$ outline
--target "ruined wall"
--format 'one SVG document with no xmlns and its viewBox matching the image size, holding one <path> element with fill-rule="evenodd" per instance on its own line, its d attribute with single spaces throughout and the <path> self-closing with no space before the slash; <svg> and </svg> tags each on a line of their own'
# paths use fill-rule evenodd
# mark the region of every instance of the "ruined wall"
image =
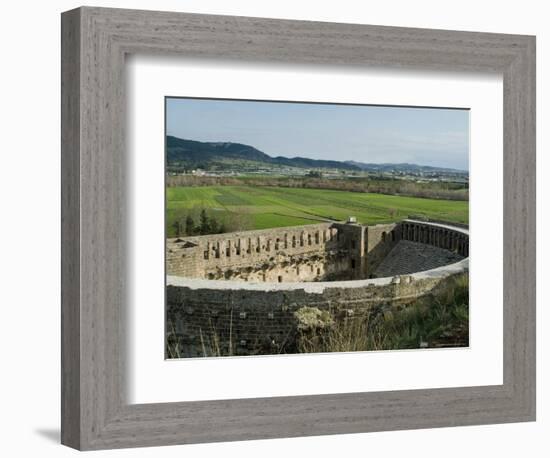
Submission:
<svg viewBox="0 0 550 458">
<path fill-rule="evenodd" d="M 232 281 L 206 281 L 169 277 L 167 289 L 167 313 L 168 333 L 176 337 L 180 343 L 180 357 L 239 355 L 272 354 L 291 352 L 295 349 L 298 323 L 294 313 L 308 307 L 328 311 L 333 320 L 339 320 L 352 316 L 362 316 L 373 313 L 380 313 L 400 307 L 423 296 L 434 292 L 454 276 L 467 271 L 469 263 L 467 259 L 453 265 L 421 273 L 390 278 L 352 281 L 297 284 L 273 284 L 269 286 Z"/>
<path fill-rule="evenodd" d="M 350 277 L 351 265 L 349 261 L 348 241 L 349 237 L 344 238 L 341 227 L 346 225 L 325 223 L 312 225 L 203 236 L 173 238 L 167 240 L 167 274 L 191 278 L 236 280 L 262 282 L 310 281 L 318 281 L 324 279 Z"/>
<path fill-rule="evenodd" d="M 408 220 L 397 223 L 368 226 L 352 223 L 330 223 L 202 236 L 173 238 L 167 240 L 166 258 L 168 274 L 182 277 L 215 280 L 221 279 L 271 283 L 352 280 L 374 277 L 377 268 L 400 240 L 418 242 L 454 252 L 464 257 L 468 256 L 468 237 L 466 229 L 443 224 Z"/>
<path fill-rule="evenodd" d="M 367 234 L 365 239 L 366 247 L 365 246 L 366 258 L 365 263 L 367 276 L 371 277 L 373 273 L 387 255 L 394 247 L 401 238 L 400 224 L 378 224 L 380 225 L 368 226 L 366 228 Z"/>
<path fill-rule="evenodd" d="M 348 271 L 348 275 L 347 280 L 366 278 L 367 272 L 365 257 L 365 248 L 366 226 L 353 223 L 347 224 L 337 224 L 335 225 L 341 235 L 339 241 L 342 248 L 347 255 Z"/>
<path fill-rule="evenodd" d="M 170 241 L 167 259 L 169 275 L 167 279 L 167 333 L 177 340 L 180 357 L 269 354 L 294 351 L 299 324 L 294 312 L 313 310 L 326 312 L 335 322 L 346 317 L 385 312 L 435 292 L 455 276 L 468 271 L 468 229 L 444 224 L 405 220 L 396 224 L 367 226 L 351 223 L 335 223 L 199 237 L 187 237 Z M 368 279 L 388 254 L 401 240 L 430 245 L 454 253 L 464 259 L 452 264 L 417 273 Z"/>
<path fill-rule="evenodd" d="M 422 243 L 451 251 L 465 257 L 469 257 L 469 232 L 467 228 L 460 226 L 455 226 L 448 224 L 425 222 L 407 219 L 400 224 L 401 239 Z"/>
</svg>

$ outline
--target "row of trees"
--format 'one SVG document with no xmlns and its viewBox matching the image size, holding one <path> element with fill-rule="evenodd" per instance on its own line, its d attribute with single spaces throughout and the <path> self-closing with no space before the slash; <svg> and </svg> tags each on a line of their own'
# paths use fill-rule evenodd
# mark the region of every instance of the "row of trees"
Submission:
<svg viewBox="0 0 550 458">
<path fill-rule="evenodd" d="M 447 182 L 418 182 L 411 180 L 392 179 L 375 177 L 361 178 L 333 179 L 311 176 L 302 178 L 292 177 L 203 177 L 187 175 L 173 175 L 167 177 L 167 186 L 221 186 L 232 185 L 271 186 L 295 188 L 329 189 L 356 192 L 364 192 L 450 200 L 468 200 L 470 195 L 466 184 Z"/>
<path fill-rule="evenodd" d="M 253 228 L 253 216 L 242 209 L 238 212 L 218 212 L 199 207 L 192 207 L 192 208 L 180 210 L 176 215 L 172 214 L 168 216 L 168 237 L 190 236 L 216 234 L 246 230 Z"/>
<path fill-rule="evenodd" d="M 172 224 L 173 231 L 175 236 L 179 236 L 188 235 L 186 236 L 200 235 L 217 234 L 226 232 L 226 228 L 223 222 L 219 221 L 214 217 L 207 214 L 206 210 L 203 208 L 200 212 L 198 221 L 196 221 L 190 213 L 184 218 L 176 219 Z"/>
</svg>

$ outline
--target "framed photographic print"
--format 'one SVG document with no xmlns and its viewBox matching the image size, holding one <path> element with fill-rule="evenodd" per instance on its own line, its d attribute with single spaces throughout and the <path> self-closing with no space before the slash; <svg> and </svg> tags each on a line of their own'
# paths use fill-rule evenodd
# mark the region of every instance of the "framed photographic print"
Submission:
<svg viewBox="0 0 550 458">
<path fill-rule="evenodd" d="M 534 420 L 535 407 L 535 38 L 525 36 L 81 7 L 62 15 L 62 443 L 81 450 L 391 430 Z"/>
<path fill-rule="evenodd" d="M 166 182 L 167 358 L 267 355 L 468 346 L 468 218 L 469 110 L 460 109 L 426 108 L 166 97 Z M 299 150 L 310 157 L 292 157 Z M 281 154 L 270 156 L 265 149 Z"/>
</svg>

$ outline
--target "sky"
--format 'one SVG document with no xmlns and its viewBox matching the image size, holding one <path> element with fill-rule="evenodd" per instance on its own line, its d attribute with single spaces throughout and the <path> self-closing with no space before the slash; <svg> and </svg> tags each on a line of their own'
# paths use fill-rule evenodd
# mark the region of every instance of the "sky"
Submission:
<svg viewBox="0 0 550 458">
<path fill-rule="evenodd" d="M 166 98 L 166 133 L 180 138 L 208 142 L 236 142 L 250 145 L 271 156 L 304 157 L 316 159 L 347 160 L 370 163 L 409 163 L 469 170 L 469 111 L 458 109 L 322 104 L 257 101 L 242 101 L 180 98 Z"/>
</svg>

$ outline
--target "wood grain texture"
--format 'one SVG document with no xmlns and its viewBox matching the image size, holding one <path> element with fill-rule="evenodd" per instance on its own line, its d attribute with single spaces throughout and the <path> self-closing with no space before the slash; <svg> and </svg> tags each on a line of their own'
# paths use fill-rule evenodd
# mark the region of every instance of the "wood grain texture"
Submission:
<svg viewBox="0 0 550 458">
<path fill-rule="evenodd" d="M 62 21 L 61 40 L 61 87 L 62 97 L 61 104 L 62 120 L 61 143 L 61 209 L 62 213 L 61 230 L 61 251 L 62 261 L 61 280 L 62 284 L 61 369 L 61 407 L 62 413 L 61 434 L 62 442 L 76 448 L 80 445 L 80 336 L 79 328 L 80 318 L 80 290 L 79 271 L 80 255 L 79 248 L 80 236 L 79 189 L 80 173 L 79 159 L 80 141 L 80 34 L 80 16 L 77 10 L 65 14 Z"/>
<path fill-rule="evenodd" d="M 62 166 L 63 172 L 62 219 L 62 348 L 62 443 L 80 450 L 377 431 L 534 420 L 535 408 L 535 38 L 526 36 L 250 18 L 95 8 L 83 8 L 62 14 Z M 491 386 L 176 403 L 129 405 L 125 395 L 125 356 L 127 248 L 124 239 L 127 186 L 126 178 L 124 57 L 130 52 L 306 65 L 375 66 L 503 73 L 504 81 L 504 385 Z"/>
</svg>

